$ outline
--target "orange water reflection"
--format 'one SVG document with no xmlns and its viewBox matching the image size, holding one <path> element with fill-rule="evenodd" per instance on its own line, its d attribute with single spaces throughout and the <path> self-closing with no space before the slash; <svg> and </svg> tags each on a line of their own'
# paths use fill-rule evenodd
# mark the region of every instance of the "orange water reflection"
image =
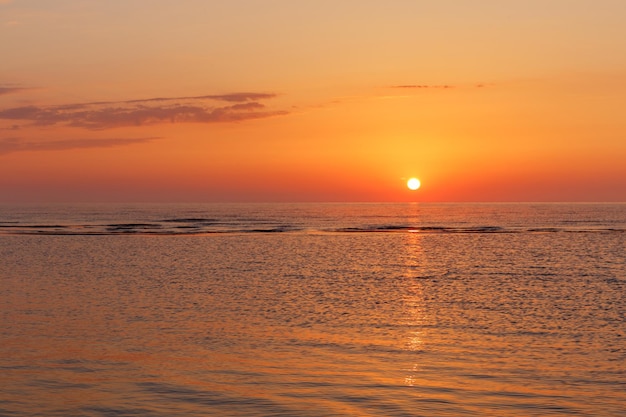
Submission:
<svg viewBox="0 0 626 417">
<path fill-rule="evenodd" d="M 423 255 L 422 242 L 422 236 L 417 233 L 411 232 L 404 234 L 405 262 L 405 276 L 407 284 L 404 296 L 404 302 L 406 318 L 406 323 L 410 330 L 407 336 L 405 347 L 406 350 L 418 354 L 424 350 L 424 333 L 421 327 L 424 321 L 424 317 L 425 313 L 423 299 L 423 290 L 420 280 L 420 271 L 424 271 L 427 266 L 425 264 L 426 259 Z M 415 361 L 409 367 L 403 381 L 406 386 L 412 387 L 418 383 L 421 364 L 421 361 Z M 411 206 L 411 211 L 413 215 L 408 218 L 408 224 L 413 225 L 419 224 L 419 206 L 416 204 Z"/>
</svg>

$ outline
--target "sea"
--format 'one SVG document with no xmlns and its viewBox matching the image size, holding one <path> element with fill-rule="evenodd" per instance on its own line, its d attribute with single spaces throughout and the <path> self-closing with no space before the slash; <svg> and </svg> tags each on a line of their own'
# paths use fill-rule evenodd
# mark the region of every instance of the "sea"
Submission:
<svg viewBox="0 0 626 417">
<path fill-rule="evenodd" d="M 626 204 L 560 204 L 309 203 L 305 204 L 155 204 L 0 206 L 0 416 L 553 416 L 626 416 Z"/>
</svg>

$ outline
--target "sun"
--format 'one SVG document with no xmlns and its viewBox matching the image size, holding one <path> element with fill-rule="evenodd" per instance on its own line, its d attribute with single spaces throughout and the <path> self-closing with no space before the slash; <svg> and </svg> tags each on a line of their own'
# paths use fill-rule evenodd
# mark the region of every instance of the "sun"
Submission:
<svg viewBox="0 0 626 417">
<path fill-rule="evenodd" d="M 407 182 L 407 187 L 411 190 L 416 190 L 420 188 L 421 184 L 421 182 L 416 178 L 410 178 Z"/>
</svg>

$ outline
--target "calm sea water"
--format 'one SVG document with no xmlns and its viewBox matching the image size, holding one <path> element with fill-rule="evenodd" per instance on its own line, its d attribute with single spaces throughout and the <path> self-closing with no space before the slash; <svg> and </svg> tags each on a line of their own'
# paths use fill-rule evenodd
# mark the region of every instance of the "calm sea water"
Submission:
<svg viewBox="0 0 626 417">
<path fill-rule="evenodd" d="M 543 416 L 547 415 L 626 416 L 626 204 L 329 204 L 267 205 L 94 206 L 0 207 L 0 416 Z"/>
</svg>

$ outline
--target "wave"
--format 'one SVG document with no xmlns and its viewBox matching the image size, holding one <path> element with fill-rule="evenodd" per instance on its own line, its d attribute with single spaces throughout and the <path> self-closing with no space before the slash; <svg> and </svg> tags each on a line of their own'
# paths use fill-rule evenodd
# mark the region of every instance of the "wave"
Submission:
<svg viewBox="0 0 626 417">
<path fill-rule="evenodd" d="M 301 224 L 276 224 L 271 221 L 245 220 L 221 221 L 217 219 L 199 218 L 174 218 L 148 222 L 110 223 L 106 224 L 34 224 L 15 222 L 0 222 L 0 235 L 191 235 L 236 234 L 310 233 L 325 234 L 380 233 L 456 234 L 547 233 L 619 233 L 626 232 L 626 228 L 612 227 L 573 227 L 569 226 L 549 227 L 532 227 L 481 225 L 469 226 L 407 225 L 391 224 L 332 227 L 308 226 Z"/>
<path fill-rule="evenodd" d="M 412 226 L 390 225 L 381 225 L 383 226 L 361 227 L 352 227 L 337 229 L 338 232 L 363 232 L 367 233 L 378 232 L 397 232 L 430 233 L 512 233 L 517 232 L 520 230 L 509 229 L 497 226 L 479 226 L 467 227 L 445 226 Z"/>
</svg>

